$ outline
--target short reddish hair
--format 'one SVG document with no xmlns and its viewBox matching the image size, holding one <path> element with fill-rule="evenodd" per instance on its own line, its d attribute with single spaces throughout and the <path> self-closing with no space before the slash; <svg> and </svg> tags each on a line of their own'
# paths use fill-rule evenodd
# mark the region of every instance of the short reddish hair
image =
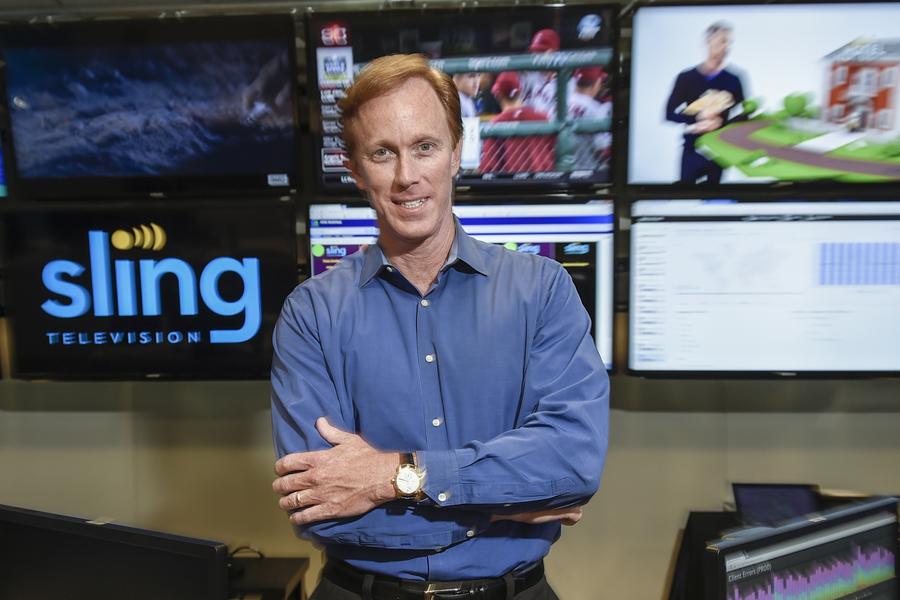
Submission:
<svg viewBox="0 0 900 600">
<path fill-rule="evenodd" d="M 338 104 L 341 111 L 340 121 L 343 129 L 343 138 L 348 154 L 352 156 L 355 142 L 349 132 L 350 126 L 357 117 L 361 106 L 369 101 L 394 91 L 409 79 L 418 78 L 425 80 L 436 93 L 443 107 L 454 147 L 458 144 L 463 134 L 463 129 L 458 90 L 449 75 L 431 66 L 425 56 L 420 54 L 396 54 L 376 58 L 364 67 Z"/>
</svg>

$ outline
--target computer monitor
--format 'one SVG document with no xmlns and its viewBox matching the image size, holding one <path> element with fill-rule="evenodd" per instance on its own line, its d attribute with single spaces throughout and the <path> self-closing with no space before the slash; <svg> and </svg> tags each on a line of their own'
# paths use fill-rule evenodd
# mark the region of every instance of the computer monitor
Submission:
<svg viewBox="0 0 900 600">
<path fill-rule="evenodd" d="M 580 204 L 479 204 L 455 205 L 453 209 L 467 233 L 482 241 L 502 245 L 512 250 L 542 255 L 560 262 L 572 277 L 582 301 L 591 317 L 594 328 L 594 340 L 607 368 L 613 368 L 613 247 L 614 210 L 612 200 L 596 200 Z M 377 240 L 378 229 L 374 211 L 370 207 L 335 204 L 312 204 L 310 208 L 310 259 L 312 276 L 318 275 L 332 267 L 342 258 Z"/>
<path fill-rule="evenodd" d="M 728 200 L 642 200 L 632 204 L 630 271 L 629 369 L 645 374 L 679 374 L 836 375 L 880 375 L 900 372 L 900 323 L 895 310 L 900 304 L 900 201 L 837 201 L 740 202 Z"/>
<path fill-rule="evenodd" d="M 855 504 L 772 528 L 757 528 L 729 533 L 724 538 L 708 543 L 706 557 L 709 575 L 706 579 L 704 598 L 708 600 L 749 600 L 792 599 L 843 600 L 848 599 L 895 600 L 898 592 L 897 571 L 898 527 L 896 498 L 880 498 Z"/>
<path fill-rule="evenodd" d="M 900 126 L 900 70 L 900 3 L 855 1 L 819 3 L 747 2 L 724 4 L 703 3 L 643 6 L 634 14 L 631 71 L 628 183 L 673 185 L 720 184 L 767 186 L 793 184 L 830 188 L 840 184 L 889 186 L 900 180 L 900 147 L 896 141 Z"/>
<path fill-rule="evenodd" d="M 818 486 L 807 484 L 748 483 L 731 483 L 738 517 L 745 525 L 772 525 L 816 512 L 820 508 L 818 498 Z"/>
<path fill-rule="evenodd" d="M 0 597 L 12 599 L 47 600 L 59 599 L 82 600 L 125 598 L 132 600 L 225 600 L 228 596 L 227 547 L 222 543 L 74 517 L 0 505 Z"/>
</svg>

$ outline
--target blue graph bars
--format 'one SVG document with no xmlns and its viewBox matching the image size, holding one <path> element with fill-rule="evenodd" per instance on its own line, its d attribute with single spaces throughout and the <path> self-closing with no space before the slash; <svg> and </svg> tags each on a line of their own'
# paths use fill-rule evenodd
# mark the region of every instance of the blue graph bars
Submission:
<svg viewBox="0 0 900 600">
<path fill-rule="evenodd" d="M 822 243 L 818 245 L 819 255 L 819 285 L 826 286 L 889 285 L 900 285 L 900 243 L 891 242 L 877 243 L 857 243 Z"/>
</svg>

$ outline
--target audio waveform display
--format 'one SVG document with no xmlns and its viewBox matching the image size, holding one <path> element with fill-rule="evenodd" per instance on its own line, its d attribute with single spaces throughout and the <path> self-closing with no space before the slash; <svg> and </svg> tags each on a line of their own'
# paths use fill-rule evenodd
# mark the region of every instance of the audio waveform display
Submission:
<svg viewBox="0 0 900 600">
<path fill-rule="evenodd" d="M 869 285 L 900 285 L 900 243 L 893 242 L 871 243 L 819 243 L 819 285 L 828 286 Z"/>
<path fill-rule="evenodd" d="M 727 600 L 839 600 L 891 580 L 895 578 L 895 556 L 890 550 L 878 545 L 863 546 L 852 544 L 850 552 L 843 556 L 829 555 L 821 559 L 813 560 L 792 567 L 768 570 L 768 575 L 751 582 L 735 583 L 729 585 Z"/>
</svg>

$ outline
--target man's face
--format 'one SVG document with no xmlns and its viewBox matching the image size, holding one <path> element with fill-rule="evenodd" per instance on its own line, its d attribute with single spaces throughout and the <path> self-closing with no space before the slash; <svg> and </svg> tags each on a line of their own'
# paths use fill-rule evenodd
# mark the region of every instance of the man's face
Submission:
<svg viewBox="0 0 900 600">
<path fill-rule="evenodd" d="M 731 32 L 723 30 L 719 30 L 707 39 L 708 57 L 712 62 L 722 64 L 726 58 L 731 46 L 732 40 Z"/>
<path fill-rule="evenodd" d="M 421 244 L 453 227 L 451 204 L 453 177 L 459 169 L 461 145 L 454 146 L 444 109 L 436 93 L 426 81 L 420 78 L 411 78 L 389 94 L 372 99 L 361 106 L 357 115 L 350 125 L 355 143 L 349 166 L 358 187 L 365 192 L 377 215 L 382 237 L 387 242 L 405 246 Z"/>
<path fill-rule="evenodd" d="M 470 97 L 474 97 L 478 92 L 480 80 L 479 74 L 475 73 L 463 73 L 465 74 L 454 75 L 453 78 L 455 85 L 460 92 Z"/>
</svg>

